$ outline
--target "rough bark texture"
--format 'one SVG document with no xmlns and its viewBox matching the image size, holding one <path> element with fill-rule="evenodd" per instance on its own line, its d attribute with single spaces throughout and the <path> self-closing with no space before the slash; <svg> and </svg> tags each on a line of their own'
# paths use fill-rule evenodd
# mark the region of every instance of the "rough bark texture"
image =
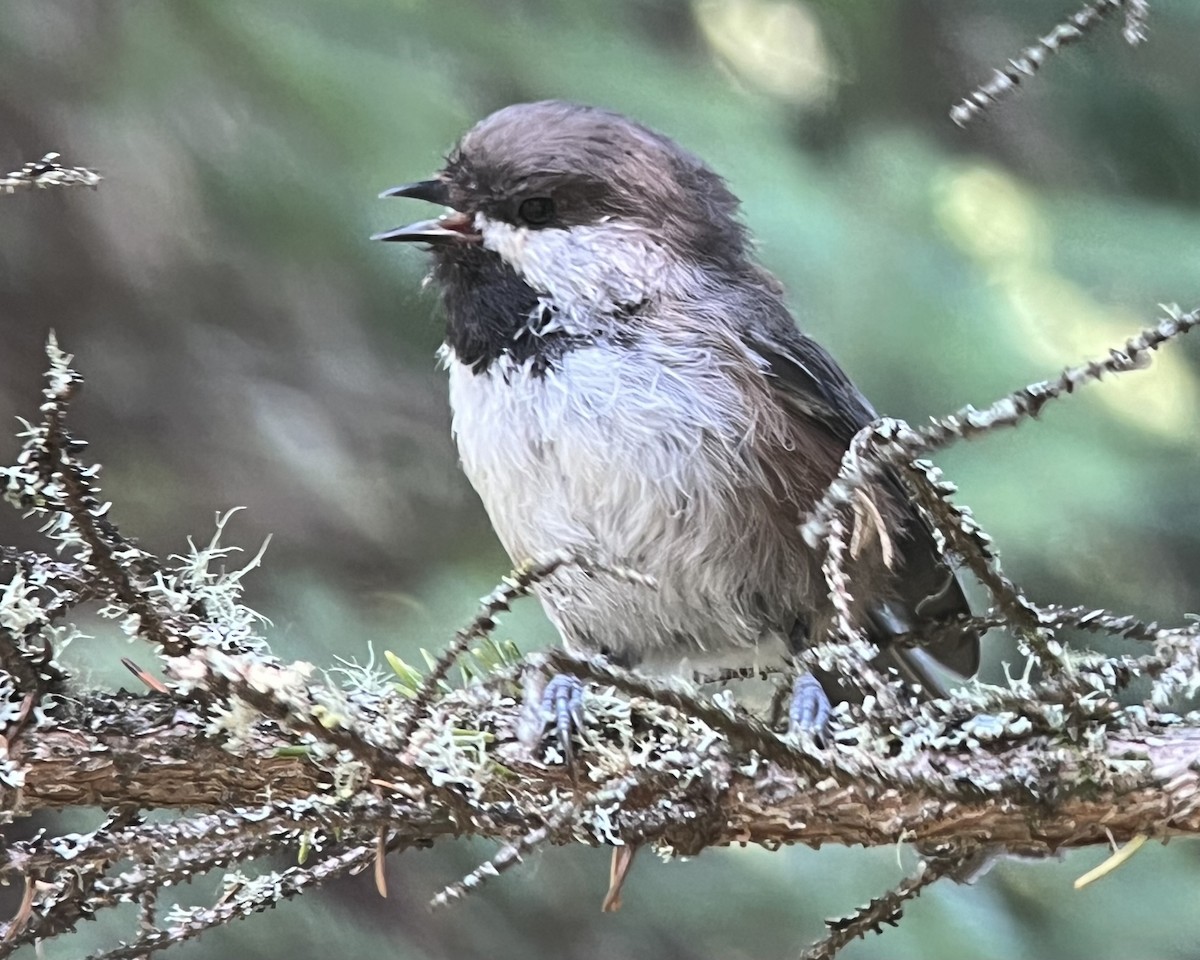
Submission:
<svg viewBox="0 0 1200 960">
<path fill-rule="evenodd" d="M 163 696 L 126 697 L 103 695 L 86 700 L 68 718 L 52 728 L 27 730 L 10 745 L 9 757 L 26 770 L 25 783 L 21 790 L 0 789 L 0 807 L 20 816 L 49 808 L 134 806 L 147 809 L 193 809 L 212 810 L 257 804 L 266 795 L 288 799 L 320 792 L 321 770 L 303 758 L 276 756 L 281 740 L 262 737 L 239 756 L 222 749 L 218 741 L 204 737 L 204 724 L 197 711 Z"/>
<path fill-rule="evenodd" d="M 652 781 L 625 795 L 619 821 L 633 830 L 629 840 L 662 840 L 679 850 L 734 843 L 779 844 L 892 844 L 902 839 L 923 843 L 971 840 L 1026 851 L 1127 840 L 1139 834 L 1163 837 L 1200 833 L 1200 729 L 1170 726 L 1109 740 L 1107 754 L 1112 766 L 1137 770 L 1120 788 L 1090 788 L 1092 772 L 1064 761 L 1057 780 L 1027 791 L 1008 789 L 993 797 L 969 786 L 985 780 L 993 763 L 1019 770 L 1039 761 L 1048 746 L 1041 736 L 1001 745 L 980 765 L 968 755 L 928 752 L 911 760 L 912 771 L 931 765 L 964 789 L 952 798 L 919 777 L 905 781 L 844 780 L 833 765 L 828 778 L 816 782 L 729 752 L 723 743 L 701 761 L 724 776 L 696 778 L 690 788 L 672 788 L 673 817 L 663 817 Z M 330 794 L 330 777 L 325 765 L 279 752 L 297 742 L 264 725 L 234 754 L 206 735 L 197 710 L 163 696 L 104 696 L 92 697 L 55 724 L 27 730 L 10 743 L 10 759 L 25 770 L 24 788 L 0 791 L 0 806 L 16 815 L 72 806 L 217 811 Z M 433 790 L 422 796 L 419 823 L 394 822 L 391 827 L 409 843 L 462 832 L 504 838 L 542 825 L 551 796 L 574 795 L 581 812 L 587 809 L 588 790 L 576 787 L 563 765 L 534 762 L 518 743 L 519 710 L 510 704 L 487 706 L 476 720 L 495 731 L 496 756 L 521 776 L 488 784 L 472 823 L 456 822 Z M 464 703 L 454 710 L 454 724 L 469 729 L 472 720 Z M 852 747 L 841 751 L 855 763 L 865 759 Z"/>
</svg>

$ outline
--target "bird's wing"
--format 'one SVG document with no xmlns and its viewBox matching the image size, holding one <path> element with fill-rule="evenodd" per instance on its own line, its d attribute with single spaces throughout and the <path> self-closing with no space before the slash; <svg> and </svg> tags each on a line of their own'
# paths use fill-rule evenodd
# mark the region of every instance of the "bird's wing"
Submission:
<svg viewBox="0 0 1200 960">
<path fill-rule="evenodd" d="M 797 331 L 794 335 L 783 338 L 752 336 L 747 343 L 767 364 L 768 374 L 772 382 L 785 397 L 787 407 L 806 419 L 821 426 L 845 449 L 854 435 L 876 418 L 875 410 L 828 352 L 811 338 Z"/>
<path fill-rule="evenodd" d="M 784 401 L 783 407 L 809 426 L 815 425 L 827 433 L 844 451 L 855 434 L 877 417 L 874 409 L 829 353 L 815 341 L 793 328 L 785 334 L 752 334 L 746 344 L 765 361 L 767 376 Z M 888 475 L 886 484 L 903 516 L 904 529 L 897 545 L 900 560 L 894 594 L 902 609 L 898 612 L 908 621 L 900 629 L 911 629 L 919 622 L 946 618 L 971 612 L 958 580 L 938 549 L 929 522 L 914 508 L 895 475 Z M 971 635 L 938 640 L 925 649 L 937 660 L 958 674 L 969 677 L 979 668 L 979 640 Z M 888 654 L 905 672 L 914 673 L 927 689 L 939 690 L 942 685 L 921 666 L 918 652 L 895 649 Z M 873 611 L 879 628 L 886 631 L 889 618 L 883 611 Z"/>
</svg>

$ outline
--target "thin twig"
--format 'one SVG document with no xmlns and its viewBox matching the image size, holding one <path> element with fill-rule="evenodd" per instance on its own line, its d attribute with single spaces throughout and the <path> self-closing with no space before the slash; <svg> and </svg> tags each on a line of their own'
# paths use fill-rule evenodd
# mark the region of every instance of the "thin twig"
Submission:
<svg viewBox="0 0 1200 960">
<path fill-rule="evenodd" d="M 635 776 L 629 776 L 588 795 L 577 802 L 569 799 L 562 801 L 544 824 L 530 831 L 518 840 L 502 847 L 496 854 L 460 880 L 442 889 L 429 903 L 432 908 L 444 907 L 470 894 L 489 879 L 500 875 L 521 862 L 524 857 L 556 836 L 580 812 L 604 804 L 621 803 L 637 780 Z"/>
<path fill-rule="evenodd" d="M 801 960 L 830 960 L 845 946 L 855 939 L 864 938 L 869 933 L 883 934 L 883 925 L 895 927 L 902 917 L 904 904 L 920 895 L 926 887 L 953 872 L 962 860 L 949 857 L 932 861 L 922 861 L 916 872 L 883 896 L 872 900 L 849 917 L 826 921 L 830 931 L 824 938 L 813 944 L 801 954 Z"/>
<path fill-rule="evenodd" d="M 496 628 L 496 618 L 500 613 L 507 612 L 515 600 L 527 595 L 534 585 L 545 580 L 564 566 L 576 561 L 572 555 L 563 552 L 527 562 L 511 571 L 494 590 L 480 601 L 482 607 L 469 624 L 458 632 L 442 653 L 413 696 L 410 713 L 400 732 L 400 743 L 406 744 L 426 715 L 438 691 L 438 687 L 460 656 L 465 653 L 472 643 L 490 634 Z"/>
<path fill-rule="evenodd" d="M 26 163 L 20 170 L 11 172 L 5 177 L 0 178 L 0 194 L 10 194 L 19 189 L 77 186 L 96 187 L 103 178 L 92 170 L 82 167 L 67 167 L 57 162 L 60 154 L 51 151 L 39 160 Z"/>
<path fill-rule="evenodd" d="M 496 628 L 496 616 L 509 610 L 513 601 L 528 595 L 536 585 L 546 580 L 565 566 L 578 566 L 590 572 L 597 572 L 644 584 L 651 589 L 654 585 L 653 580 L 633 570 L 596 560 L 586 559 L 567 552 L 556 552 L 545 557 L 532 559 L 511 571 L 491 594 L 481 599 L 481 608 L 472 621 L 457 633 L 425 678 L 413 697 L 410 713 L 400 733 L 400 745 L 406 744 L 428 712 L 441 683 L 459 657 L 465 653 L 472 643 L 488 635 Z"/>
<path fill-rule="evenodd" d="M 850 588 L 850 579 L 844 564 L 847 545 L 847 531 L 841 517 L 836 516 L 831 519 L 822 572 L 834 614 L 830 627 L 827 646 L 815 644 L 797 654 L 797 660 L 804 665 L 814 666 L 827 650 L 841 662 L 839 673 L 866 693 L 875 697 L 881 716 L 896 717 L 902 715 L 903 708 L 894 686 L 872 664 L 879 652 L 878 648 L 857 625 Z"/>
<path fill-rule="evenodd" d="M 1126 14 L 1123 35 L 1127 43 L 1134 45 L 1139 44 L 1147 39 L 1147 31 L 1146 24 L 1149 14 L 1149 0 L 1126 0 Z"/>
<path fill-rule="evenodd" d="M 309 887 L 319 885 L 333 878 L 362 868 L 370 863 L 375 854 L 375 844 L 352 845 L 339 854 L 332 855 L 310 868 L 292 867 L 280 873 L 271 888 L 246 896 L 235 896 L 216 903 L 212 907 L 195 909 L 169 927 L 152 929 L 111 950 L 91 954 L 87 960 L 141 960 L 152 952 L 195 938 L 205 931 L 251 915 L 292 897 Z"/>
<path fill-rule="evenodd" d="M 961 128 L 979 116 L 993 104 L 1013 94 L 1024 79 L 1033 77 L 1049 57 L 1066 47 L 1082 40 L 1105 18 L 1125 4 L 1125 0 L 1098 0 L 1079 10 L 1008 62 L 1008 67 L 996 69 L 991 79 L 973 90 L 966 97 L 951 108 L 949 118 Z M 1132 10 L 1126 17 L 1125 35 L 1131 44 L 1144 38 L 1145 3 L 1136 15 Z"/>
<path fill-rule="evenodd" d="M 928 425 L 915 429 L 900 419 L 883 418 L 863 428 L 853 439 L 843 461 L 843 469 L 810 514 L 802 530 L 807 541 L 816 547 L 827 537 L 830 518 L 852 504 L 856 491 L 872 480 L 883 476 L 890 468 L 921 458 L 961 440 L 975 439 L 998 429 L 1015 427 L 1038 416 L 1047 404 L 1101 379 L 1106 374 L 1117 374 L 1145 368 L 1151 352 L 1200 325 L 1200 308 L 1185 314 L 1175 305 L 1164 305 L 1165 319 L 1129 338 L 1120 348 L 1111 350 L 1107 357 L 1064 369 L 1056 379 L 1027 385 L 980 410 L 970 405 L 948 416 L 931 419 Z"/>
<path fill-rule="evenodd" d="M 945 480 L 939 468 L 926 460 L 917 460 L 901 466 L 901 474 L 917 501 L 945 538 L 949 548 L 959 556 L 975 576 L 991 593 L 995 605 L 1032 654 L 1050 675 L 1065 670 L 1061 646 L 1049 636 L 1049 632 L 1041 622 L 1036 608 L 1004 573 L 992 545 L 992 539 L 981 527 L 967 508 L 958 506 L 951 498 L 957 487 Z"/>
<path fill-rule="evenodd" d="M 1161 631 L 1157 623 L 1143 621 L 1130 615 L 1119 615 L 1106 610 L 1079 606 L 1067 607 L 1051 604 L 1034 606 L 1040 623 L 1052 629 L 1072 628 L 1094 633 L 1101 633 L 1126 639 L 1153 641 L 1157 639 Z"/>
<path fill-rule="evenodd" d="M 69 517 L 87 552 L 79 559 L 92 567 L 113 586 L 117 597 L 139 618 L 138 632 L 172 655 L 180 655 L 190 647 L 190 642 L 177 632 L 169 629 L 160 613 L 136 584 L 130 572 L 131 567 L 147 555 L 121 538 L 106 518 L 107 504 L 101 503 L 91 480 L 91 473 L 72 454 L 78 446 L 66 429 L 66 417 L 72 401 L 82 384 L 82 378 L 69 365 L 71 358 L 61 353 L 52 333 L 46 346 L 52 365 L 44 392 L 45 444 L 42 466 L 48 487 L 54 477 L 58 477 L 62 492 L 61 508 Z M 130 555 L 118 559 L 118 553 Z"/>
</svg>

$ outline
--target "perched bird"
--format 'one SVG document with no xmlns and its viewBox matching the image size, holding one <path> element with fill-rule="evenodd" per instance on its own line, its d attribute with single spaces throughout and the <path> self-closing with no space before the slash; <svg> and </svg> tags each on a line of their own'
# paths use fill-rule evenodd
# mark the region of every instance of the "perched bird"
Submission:
<svg viewBox="0 0 1200 960">
<path fill-rule="evenodd" d="M 444 215 L 378 234 L 373 239 L 425 243 L 433 250 L 432 281 L 441 293 L 448 328 L 440 357 L 449 374 L 453 429 L 462 463 L 509 555 L 517 562 L 559 549 L 620 562 L 654 578 L 658 588 L 576 568 L 559 571 L 538 593 L 567 648 L 601 653 L 622 665 L 665 668 L 784 659 L 826 635 L 833 613 L 818 554 L 801 536 L 800 525 L 835 475 L 852 436 L 877 415 L 827 351 L 797 328 L 777 280 L 757 264 L 734 196 L 720 175 L 670 139 L 611 111 L 548 100 L 502 108 L 467 131 L 435 178 L 387 190 L 382 196 L 415 198 L 451 208 Z M 868 490 L 867 507 L 877 534 L 848 565 L 867 630 L 881 648 L 880 664 L 928 691 L 941 690 L 931 658 L 960 675 L 974 674 L 979 660 L 976 637 L 944 637 L 922 650 L 890 642 L 922 624 L 967 612 L 967 603 L 924 520 L 892 478 Z M 797 683 L 791 720 L 812 731 L 824 727 L 838 678 L 803 676 Z M 579 684 L 561 676 L 551 682 L 547 701 L 560 721 L 577 711 Z"/>
</svg>

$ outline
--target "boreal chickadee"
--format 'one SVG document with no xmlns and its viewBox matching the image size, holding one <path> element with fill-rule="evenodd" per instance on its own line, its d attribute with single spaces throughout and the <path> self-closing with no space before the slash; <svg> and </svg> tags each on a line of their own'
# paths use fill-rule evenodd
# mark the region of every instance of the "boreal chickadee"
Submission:
<svg viewBox="0 0 1200 960">
<path fill-rule="evenodd" d="M 433 254 L 432 280 L 441 293 L 448 326 L 440 357 L 449 373 L 454 436 L 465 469 L 509 555 L 517 562 L 559 550 L 620 562 L 654 578 L 658 588 L 567 568 L 537 590 L 566 647 L 604 654 L 627 667 L 782 657 L 825 635 L 833 614 L 817 553 L 800 535 L 801 522 L 835 475 L 852 436 L 876 417 L 873 408 L 823 347 L 798 330 L 777 281 L 755 262 L 734 194 L 705 163 L 667 138 L 611 111 L 546 100 L 503 108 L 467 131 L 435 178 L 387 190 L 382 196 L 416 198 L 452 208 L 442 216 L 378 234 L 374 239 L 427 243 Z M 849 564 L 855 592 L 883 665 L 930 692 L 941 689 L 931 659 L 964 676 L 978 668 L 978 641 L 972 636 L 945 637 L 920 650 L 891 643 L 891 638 L 969 610 L 957 581 L 936 547 L 930 528 L 893 482 L 870 490 L 871 510 L 886 533 Z M 791 720 L 812 730 L 824 726 L 837 678 L 798 680 Z M 560 724 L 577 706 L 578 684 L 558 677 L 549 686 Z"/>
</svg>

